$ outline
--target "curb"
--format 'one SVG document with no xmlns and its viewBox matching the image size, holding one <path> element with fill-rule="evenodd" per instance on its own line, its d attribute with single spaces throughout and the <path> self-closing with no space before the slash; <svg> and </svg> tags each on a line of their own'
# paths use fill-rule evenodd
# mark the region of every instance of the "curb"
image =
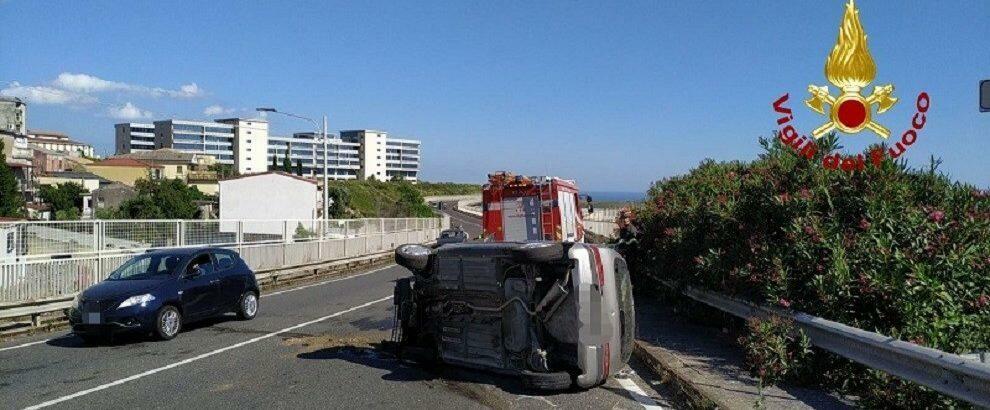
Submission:
<svg viewBox="0 0 990 410">
<path fill-rule="evenodd" d="M 726 409 L 739 408 L 749 408 L 744 406 L 736 406 L 731 403 L 724 402 L 720 397 L 714 395 L 701 385 L 695 383 L 692 370 L 674 355 L 640 340 L 635 340 L 633 355 L 645 364 L 664 382 L 670 382 L 678 393 L 686 398 L 686 402 L 693 408 L 711 409 L 716 408 Z"/>
</svg>

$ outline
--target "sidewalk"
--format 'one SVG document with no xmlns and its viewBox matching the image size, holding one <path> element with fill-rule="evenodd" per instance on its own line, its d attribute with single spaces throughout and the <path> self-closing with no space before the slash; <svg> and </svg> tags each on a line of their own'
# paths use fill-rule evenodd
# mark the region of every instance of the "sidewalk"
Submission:
<svg viewBox="0 0 990 410">
<path fill-rule="evenodd" d="M 636 305 L 638 338 L 635 354 L 667 380 L 674 382 L 692 402 L 702 407 L 716 407 L 726 409 L 751 409 L 758 406 L 759 394 L 757 380 L 749 376 L 745 368 L 742 349 L 720 333 L 718 329 L 689 323 L 664 304 L 659 296 L 637 295 Z M 823 391 L 786 385 L 781 387 L 773 386 L 764 389 L 763 409 L 846 409 L 854 407 Z"/>
</svg>

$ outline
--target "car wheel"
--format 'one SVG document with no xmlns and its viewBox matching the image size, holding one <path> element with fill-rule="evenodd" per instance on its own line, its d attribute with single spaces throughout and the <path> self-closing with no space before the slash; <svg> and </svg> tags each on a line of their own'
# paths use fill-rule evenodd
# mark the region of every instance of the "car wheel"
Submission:
<svg viewBox="0 0 990 410">
<path fill-rule="evenodd" d="M 161 308 L 157 314 L 156 321 L 155 335 L 162 340 L 169 340 L 174 338 L 179 332 L 182 326 L 182 316 L 178 309 L 174 306 L 166 305 Z"/>
<path fill-rule="evenodd" d="M 572 386 L 573 382 L 571 375 L 566 372 L 550 372 L 546 373 L 527 371 L 522 371 L 522 380 L 526 387 L 537 390 L 548 391 L 554 391 L 567 390 Z"/>
<path fill-rule="evenodd" d="M 512 250 L 513 255 L 517 261 L 525 263 L 543 263 L 557 261 L 563 259 L 564 253 L 562 244 L 558 243 L 526 243 Z"/>
<path fill-rule="evenodd" d="M 252 319 L 256 316 L 258 309 L 258 298 L 256 293 L 252 291 L 248 291 L 242 295 L 239 301 L 237 312 L 238 317 L 243 320 L 248 320 Z"/>
</svg>

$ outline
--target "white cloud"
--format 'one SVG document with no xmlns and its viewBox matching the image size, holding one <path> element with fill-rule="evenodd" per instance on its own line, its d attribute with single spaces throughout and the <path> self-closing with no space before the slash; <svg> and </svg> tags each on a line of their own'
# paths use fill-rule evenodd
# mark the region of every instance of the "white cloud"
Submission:
<svg viewBox="0 0 990 410">
<path fill-rule="evenodd" d="M 87 95 L 61 89 L 45 86 L 24 86 L 17 82 L 11 82 L 7 88 L 0 90 L 0 95 L 11 97 L 18 97 L 31 104 L 78 105 L 91 104 L 97 101 L 94 97 Z"/>
<path fill-rule="evenodd" d="M 171 90 L 167 89 L 107 80 L 87 74 L 63 72 L 51 83 L 56 87 L 62 89 L 85 94 L 103 92 L 119 92 L 132 93 L 157 97 L 188 98 L 201 97 L 204 93 L 196 83 L 181 85 L 178 90 Z"/>
<path fill-rule="evenodd" d="M 207 116 L 224 115 L 235 113 L 236 109 L 232 108 L 226 108 L 222 106 L 218 105 L 210 105 L 204 109 L 203 114 Z"/>
<path fill-rule="evenodd" d="M 153 117 L 153 114 L 149 111 L 143 110 L 129 102 L 122 106 L 113 106 L 108 108 L 108 112 L 111 117 L 124 120 L 132 120 L 149 119 Z"/>
</svg>

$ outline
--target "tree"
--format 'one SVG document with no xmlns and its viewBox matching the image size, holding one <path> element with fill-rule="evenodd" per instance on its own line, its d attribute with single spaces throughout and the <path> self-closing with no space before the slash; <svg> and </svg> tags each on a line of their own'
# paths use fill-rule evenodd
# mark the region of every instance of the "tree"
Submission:
<svg viewBox="0 0 990 410">
<path fill-rule="evenodd" d="M 303 170 L 302 163 L 301 159 L 297 159 L 296 166 L 296 175 L 301 176 L 303 175 Z"/>
<path fill-rule="evenodd" d="M 331 202 L 327 209 L 327 215 L 333 219 L 339 219 L 345 217 L 347 206 L 350 200 L 350 196 L 348 191 L 345 187 L 337 186 L 329 186 L 328 189 L 327 195 Z"/>
<path fill-rule="evenodd" d="M 238 175 L 232 164 L 218 164 L 209 165 L 208 169 L 215 172 L 219 178 L 226 178 Z"/>
<path fill-rule="evenodd" d="M 78 220 L 81 212 L 83 197 L 89 191 L 79 184 L 70 182 L 68 183 L 60 183 L 56 185 L 45 185 L 40 188 L 39 195 L 44 202 L 51 205 L 51 210 L 56 220 Z"/>
<path fill-rule="evenodd" d="M 178 179 L 166 179 L 146 180 L 142 179 L 137 181 L 135 188 L 138 192 L 137 196 L 122 203 L 118 211 L 120 217 L 128 219 L 194 219 L 199 209 L 194 201 L 207 199 L 208 198 L 195 187 L 190 186 Z"/>
<path fill-rule="evenodd" d="M 292 167 L 291 160 L 289 156 L 289 151 L 287 150 L 285 155 L 283 158 L 282 171 L 287 173 L 291 173 L 292 171 Z"/>
<path fill-rule="evenodd" d="M 6 163 L 6 158 L 3 153 L 4 145 L 3 140 L 0 138 L 0 216 L 9 217 L 22 217 L 24 214 L 24 199 L 18 187 L 17 181 L 11 169 Z"/>
<path fill-rule="evenodd" d="M 279 166 L 278 163 L 278 159 L 277 154 L 273 154 L 272 158 L 272 162 L 270 170 L 273 171 L 277 171 Z"/>
</svg>

